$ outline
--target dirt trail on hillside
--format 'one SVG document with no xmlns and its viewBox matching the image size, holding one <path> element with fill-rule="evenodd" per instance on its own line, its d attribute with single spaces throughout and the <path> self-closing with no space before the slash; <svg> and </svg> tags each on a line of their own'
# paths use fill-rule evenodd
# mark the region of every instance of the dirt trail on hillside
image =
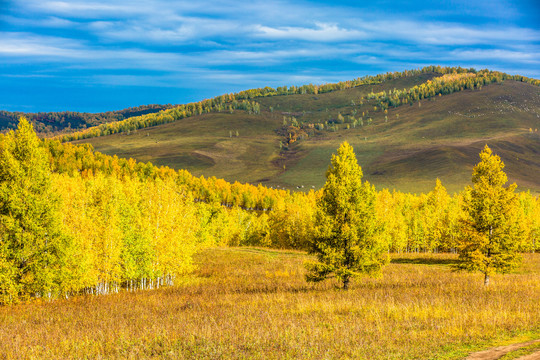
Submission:
<svg viewBox="0 0 540 360">
<path fill-rule="evenodd" d="M 486 350 L 470 354 L 465 360 L 495 360 L 507 354 L 517 350 L 524 347 L 538 343 L 540 343 L 540 339 L 537 340 L 504 346 L 501 346 Z M 540 360 L 540 351 L 517 358 L 516 360 Z"/>
</svg>

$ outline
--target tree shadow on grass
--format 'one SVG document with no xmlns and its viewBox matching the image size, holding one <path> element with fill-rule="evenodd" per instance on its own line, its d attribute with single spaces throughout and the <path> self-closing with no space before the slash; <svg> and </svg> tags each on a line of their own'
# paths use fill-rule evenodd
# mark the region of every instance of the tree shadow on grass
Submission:
<svg viewBox="0 0 540 360">
<path fill-rule="evenodd" d="M 453 266 L 458 264 L 461 262 L 457 259 L 448 259 L 428 257 L 417 257 L 415 258 L 395 258 L 391 260 L 391 264 L 407 264 L 426 265 L 449 266 Z"/>
</svg>

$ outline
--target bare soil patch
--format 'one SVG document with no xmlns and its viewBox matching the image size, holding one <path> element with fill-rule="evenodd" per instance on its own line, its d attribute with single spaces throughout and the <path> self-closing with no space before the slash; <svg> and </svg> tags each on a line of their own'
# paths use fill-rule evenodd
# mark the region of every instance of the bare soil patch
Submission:
<svg viewBox="0 0 540 360">
<path fill-rule="evenodd" d="M 498 359 L 507 354 L 517 350 L 524 347 L 540 342 L 540 339 L 532 341 L 497 347 L 490 349 L 470 354 L 465 360 L 494 360 Z M 518 360 L 536 360 L 540 359 L 540 351 L 518 358 Z"/>
</svg>

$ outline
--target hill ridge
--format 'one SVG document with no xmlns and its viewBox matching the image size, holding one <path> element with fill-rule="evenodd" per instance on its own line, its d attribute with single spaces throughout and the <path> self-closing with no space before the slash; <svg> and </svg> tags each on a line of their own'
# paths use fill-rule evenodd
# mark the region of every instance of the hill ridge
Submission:
<svg viewBox="0 0 540 360">
<path fill-rule="evenodd" d="M 90 138 L 90 133 L 68 135 L 77 143 L 90 143 L 100 152 L 190 171 L 196 176 L 217 177 L 231 182 L 258 183 L 281 189 L 298 190 L 316 189 L 323 184 L 325 172 L 332 154 L 342 141 L 346 140 L 354 146 L 366 178 L 379 189 L 386 188 L 409 192 L 427 192 L 432 188 L 434 179 L 439 178 L 451 192 L 458 191 L 470 182 L 470 171 L 481 148 L 488 143 L 507 163 L 509 179 L 524 189 L 540 192 L 540 165 L 536 159 L 540 157 L 540 141 L 537 130 L 540 126 L 540 81 L 488 71 L 472 72 L 464 68 L 461 73 L 442 75 L 429 68 L 401 76 L 395 76 L 380 83 L 355 86 L 344 84 L 343 88 L 315 94 L 315 88 L 300 90 L 296 87 L 291 95 L 253 97 L 262 93 L 249 92 L 241 94 L 248 99 L 234 99 L 232 95 L 165 111 L 104 126 L 95 135 L 113 135 Z M 165 112 L 181 115 L 181 122 Z M 141 117 L 145 119 L 144 126 L 136 126 Z"/>
<path fill-rule="evenodd" d="M 187 117 L 195 113 L 200 114 L 205 111 L 223 111 L 223 104 L 237 100 L 247 100 L 261 97 L 311 93 L 316 94 L 345 89 L 362 85 L 377 84 L 390 80 L 422 73 L 435 72 L 442 75 L 451 74 L 473 74 L 489 72 L 487 69 L 478 71 L 473 68 L 468 69 L 460 67 L 444 67 L 431 65 L 420 69 L 408 70 L 400 72 L 389 72 L 372 76 L 366 76 L 346 81 L 316 85 L 311 84 L 299 86 L 283 86 L 275 89 L 268 87 L 245 90 L 234 94 L 225 94 L 193 103 L 178 105 L 167 104 L 163 105 L 153 104 L 100 113 L 84 113 L 67 111 L 46 113 L 29 113 L 0 111 L 0 129 L 14 128 L 19 117 L 24 116 L 30 120 L 38 131 L 51 133 L 51 129 L 59 130 L 65 135 L 56 135 L 65 141 L 75 140 L 72 138 L 86 138 L 105 135 L 118 132 L 130 131 L 171 121 L 168 116 L 172 116 L 174 121 L 187 116 L 174 111 L 166 113 L 167 110 L 191 106 L 200 107 L 207 107 L 210 100 L 210 110 L 204 109 L 199 109 L 188 111 Z M 512 76 L 504 73 L 490 72 L 495 74 L 497 78 L 506 79 L 513 79 L 531 83 L 540 84 L 538 80 L 516 75 Z M 138 115 L 155 114 L 160 114 L 165 117 L 150 120 L 140 119 Z M 246 108 L 233 103 L 229 110 Z M 392 99 L 386 97 L 386 106 L 392 105 Z M 115 123 L 123 121 L 129 126 L 119 126 Z M 78 127 L 72 128 L 72 122 L 79 123 Z M 221 103 L 214 109 L 214 102 Z M 380 102 L 382 94 L 377 94 Z M 86 125 L 95 125 L 88 129 Z M 132 117 L 139 119 L 129 121 Z M 74 132 L 78 135 L 68 135 Z M 140 123 L 134 125 L 134 121 Z"/>
</svg>

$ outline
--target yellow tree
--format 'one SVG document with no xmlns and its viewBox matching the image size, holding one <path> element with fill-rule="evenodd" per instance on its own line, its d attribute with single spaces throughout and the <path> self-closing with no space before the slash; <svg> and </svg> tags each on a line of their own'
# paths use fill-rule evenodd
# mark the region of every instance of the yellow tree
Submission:
<svg viewBox="0 0 540 360">
<path fill-rule="evenodd" d="M 269 219 L 270 232 L 269 237 L 271 241 L 271 245 L 275 247 L 286 248 L 307 249 L 312 238 L 313 238 L 315 203 L 317 195 L 314 191 L 310 191 L 308 194 L 298 193 L 293 194 L 282 201 L 278 201 L 274 210 L 270 212 Z"/>
<path fill-rule="evenodd" d="M 93 231 L 94 224 L 88 215 L 89 201 L 88 193 L 84 182 L 80 175 L 70 176 L 63 174 L 55 174 L 52 179 L 53 188 L 57 193 L 61 195 L 61 210 L 59 214 L 59 218 L 62 224 L 62 231 L 67 237 L 66 245 L 63 251 L 65 258 L 63 265 L 58 274 L 61 280 L 60 285 L 61 292 L 65 295 L 77 293 L 82 289 L 89 289 L 94 287 L 97 283 L 98 276 L 95 270 L 95 251 L 93 245 L 95 234 Z"/>
<path fill-rule="evenodd" d="M 519 200 L 520 204 L 519 209 L 520 226 L 524 235 L 522 244 L 520 246 L 520 251 L 535 252 L 537 246 L 536 241 L 539 234 L 540 226 L 540 204 L 538 199 L 533 196 L 528 192 L 523 192 L 519 194 Z"/>
<path fill-rule="evenodd" d="M 152 260 L 155 256 L 154 248 L 152 246 L 151 226 L 144 215 L 149 213 L 145 205 L 145 194 L 150 191 L 151 184 L 144 183 L 139 180 L 126 177 L 122 183 L 122 195 L 123 201 L 119 205 L 120 222 L 123 236 L 123 244 L 121 256 L 122 272 L 123 281 L 128 289 L 133 290 L 140 285 L 142 279 L 150 278 L 152 274 Z"/>
<path fill-rule="evenodd" d="M 540 236 L 540 197 L 539 195 L 536 199 L 535 205 L 532 216 L 531 242 L 531 246 L 532 252 L 536 252 L 540 247 L 540 240 L 539 242 Z"/>
<path fill-rule="evenodd" d="M 518 204 L 518 198 L 514 191 L 517 185 L 513 184 L 508 187 L 503 186 L 507 181 L 507 176 L 503 171 L 504 165 L 499 156 L 493 155 L 491 149 L 486 145 L 480 154 L 481 161 L 474 167 L 472 177 L 473 187 L 468 187 L 465 194 L 464 208 L 467 214 L 459 247 L 459 257 L 461 261 L 458 268 L 470 271 L 481 271 L 484 275 L 484 284 L 489 285 L 490 275 L 496 272 L 504 273 L 516 267 L 519 263 L 520 258 L 517 251 L 521 235 L 519 229 L 517 208 Z"/>
<path fill-rule="evenodd" d="M 99 174 L 94 178 L 89 180 L 87 184 L 90 196 L 90 202 L 88 210 L 88 215 L 91 220 L 91 234 L 93 242 L 92 246 L 95 253 L 95 264 L 99 282 L 95 285 L 97 294 L 105 294 L 116 290 L 122 279 L 122 261 L 121 256 L 123 245 L 123 236 L 120 225 L 121 221 L 119 214 L 119 205 L 122 201 L 120 189 L 121 185 L 115 178 L 109 177 Z"/>
<path fill-rule="evenodd" d="M 385 237 L 385 241 L 388 245 L 390 251 L 400 252 L 407 248 L 407 226 L 403 213 L 403 209 L 401 204 L 403 197 L 403 193 L 391 193 L 386 189 L 384 189 L 377 194 L 376 210 L 378 223 L 383 225 L 381 236 Z"/>
<path fill-rule="evenodd" d="M 405 216 L 405 220 L 407 225 L 408 241 L 407 247 L 408 251 L 417 252 L 421 251 L 422 249 L 426 250 L 425 236 L 426 230 L 425 218 L 423 215 L 423 205 L 427 200 L 427 196 L 421 193 L 419 197 L 414 194 L 405 194 L 404 201 L 402 205 Z"/>
<path fill-rule="evenodd" d="M 59 206 L 58 196 L 52 190 L 48 158 L 32 126 L 25 118 L 21 118 L 17 130 L 6 135 L 0 144 L 0 302 L 12 302 L 31 295 L 50 296 L 58 289 L 58 269 L 62 264 L 61 260 L 65 237 L 62 235 L 58 218 Z"/>
<path fill-rule="evenodd" d="M 444 250 L 447 251 L 455 252 L 458 246 L 458 240 L 462 231 L 462 222 L 465 217 L 465 213 L 463 203 L 463 195 L 464 194 L 460 193 L 453 196 L 448 203 L 447 207 L 445 224 L 446 228 L 443 236 L 441 245 Z"/>
<path fill-rule="evenodd" d="M 426 202 L 424 208 L 424 223 L 426 224 L 425 247 L 431 251 L 436 251 L 441 246 L 449 228 L 448 223 L 448 206 L 450 198 L 440 180 L 437 178 L 435 187 L 427 196 Z"/>
<path fill-rule="evenodd" d="M 166 284 L 171 285 L 174 278 L 192 270 L 192 256 L 199 247 L 195 237 L 198 225 L 192 200 L 183 194 L 178 192 L 175 184 L 171 181 L 156 180 L 145 184 L 143 220 L 148 228 L 150 236 L 150 246 L 153 257 L 151 261 L 151 271 L 148 279 L 142 279 L 148 284 L 143 284 L 143 287 L 152 287 Z"/>
</svg>

